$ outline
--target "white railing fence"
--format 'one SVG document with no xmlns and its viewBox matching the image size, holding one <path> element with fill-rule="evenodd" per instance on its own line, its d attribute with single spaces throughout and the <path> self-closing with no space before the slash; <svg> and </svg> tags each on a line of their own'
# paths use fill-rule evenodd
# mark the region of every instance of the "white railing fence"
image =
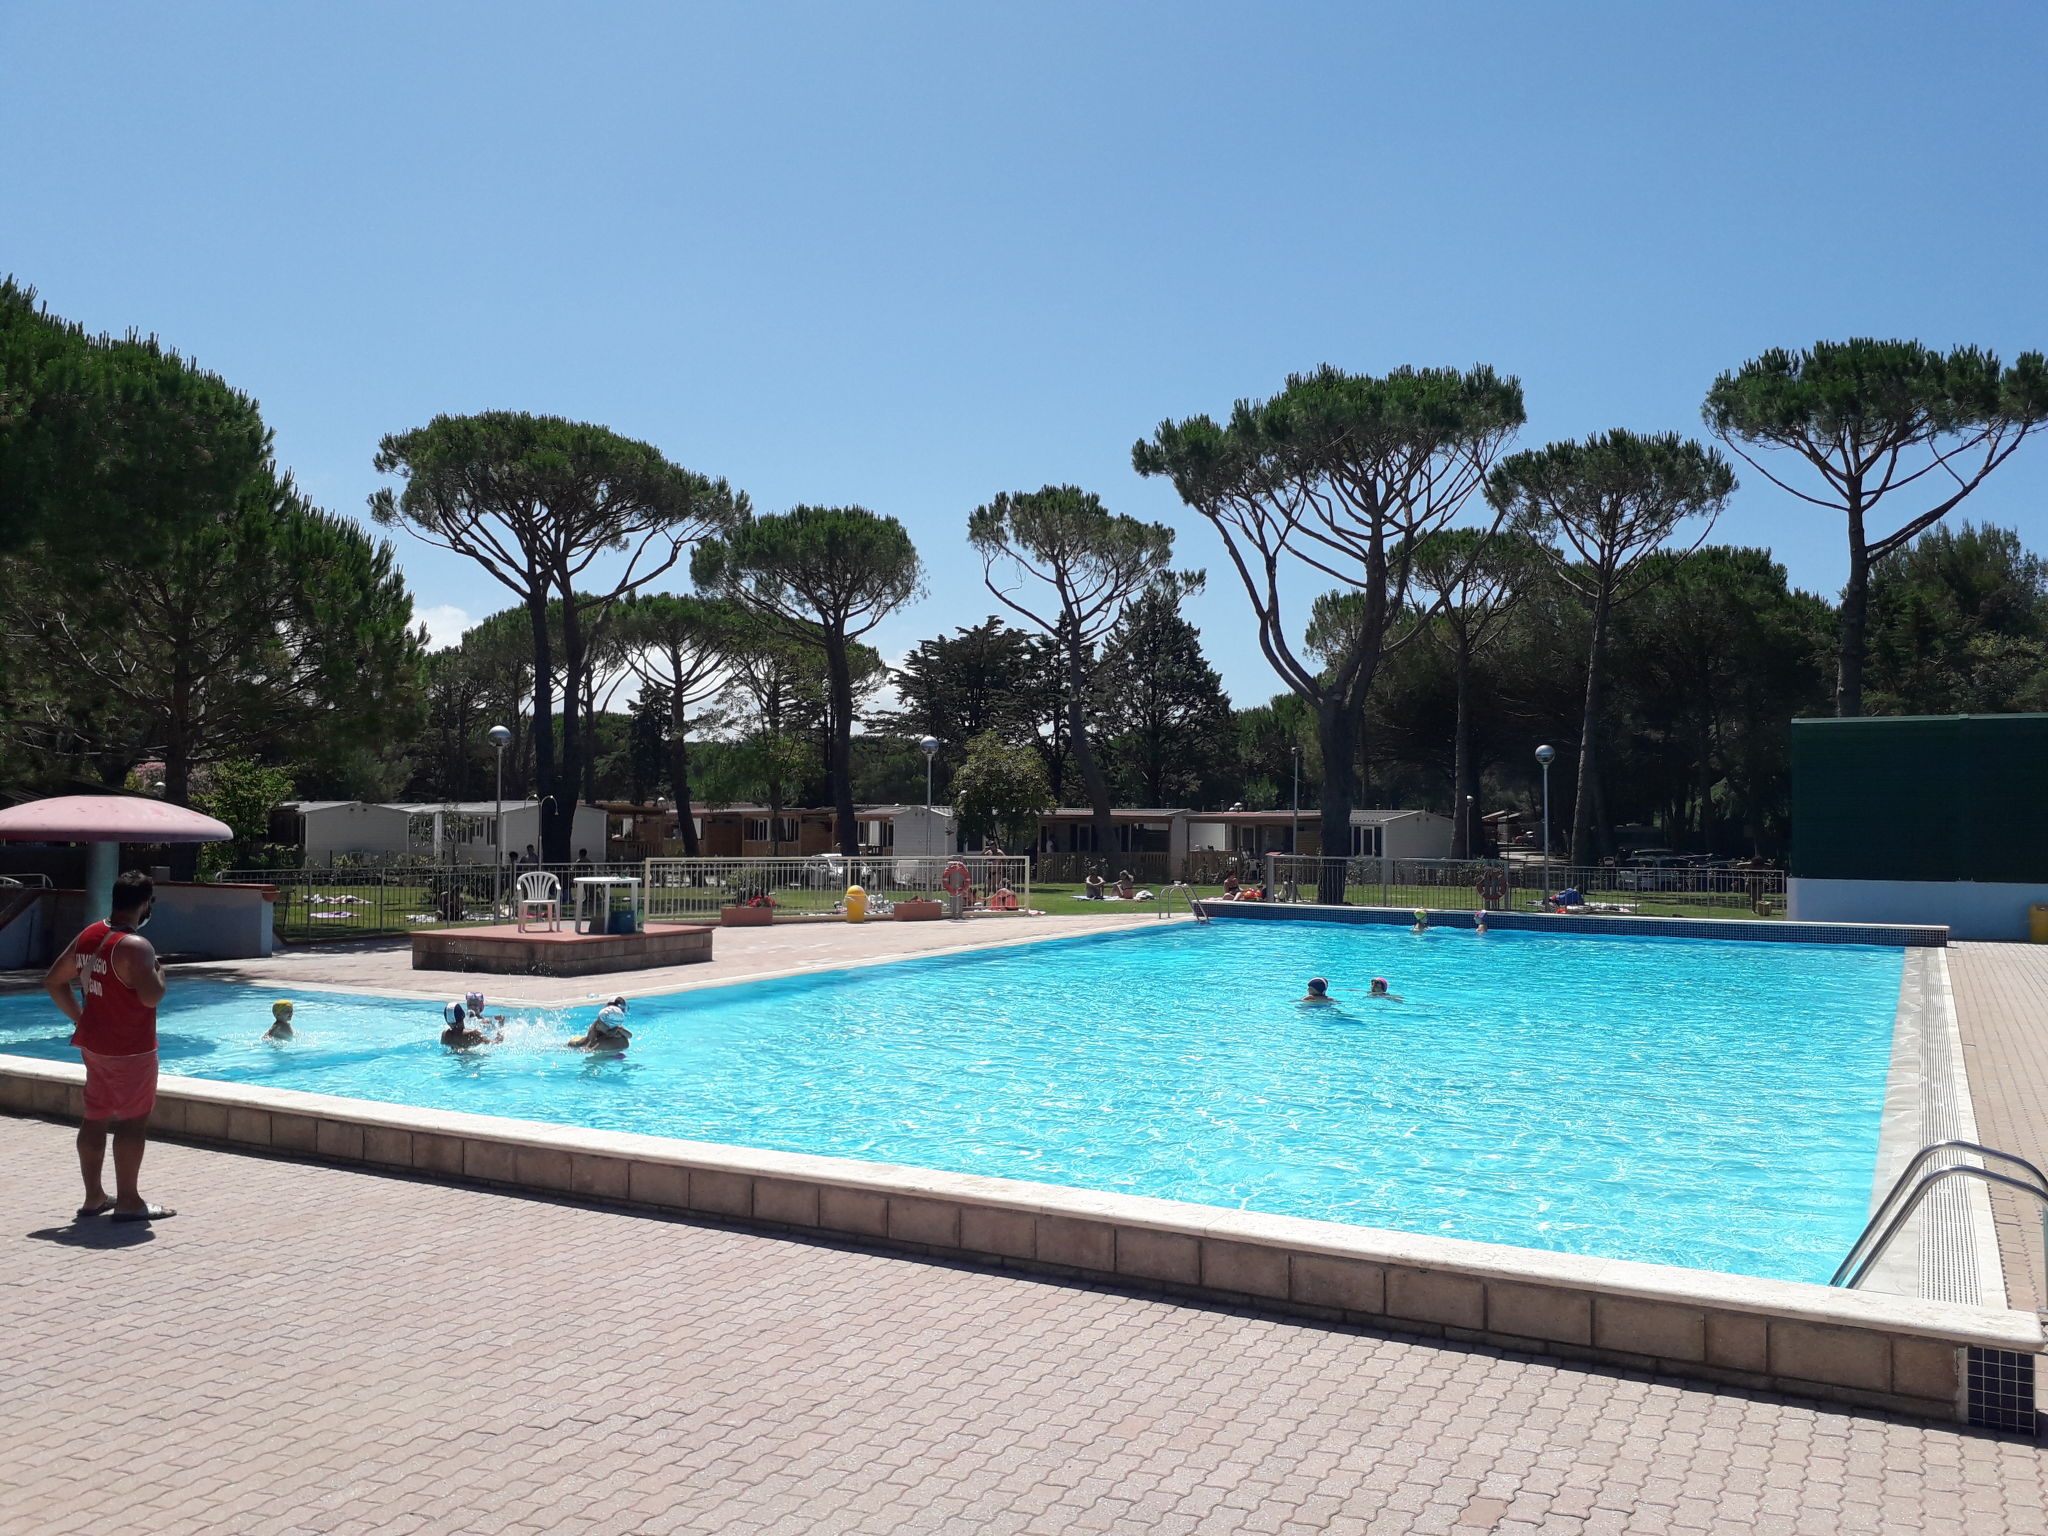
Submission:
<svg viewBox="0 0 2048 1536">
<path fill-rule="evenodd" d="M 1545 897 L 1575 889 L 1587 910 L 1782 915 L 1785 908 L 1785 872 L 1734 867 L 1672 866 L 1648 867 L 1572 866 L 1560 862 L 1424 860 L 1360 857 L 1345 859 L 1271 853 L 1265 857 L 1268 900 L 1467 910 L 1532 910 L 1545 906 Z M 1499 882 L 1493 899 L 1482 894 L 1481 880 L 1490 876 Z"/>
<path fill-rule="evenodd" d="M 492 864 L 392 865 L 324 868 L 231 870 L 214 877 L 220 883 L 266 884 L 278 890 L 272 918 L 275 931 L 286 940 L 328 937 L 366 937 L 433 927 L 513 921 L 516 879 L 539 869 L 555 875 L 561 886 L 564 914 L 573 910 L 573 880 L 580 876 L 611 875 L 642 878 L 642 862 L 539 864 L 522 862 L 498 868 Z"/>
<path fill-rule="evenodd" d="M 1030 909 L 1030 859 L 1015 855 L 896 856 L 885 853 L 848 860 L 835 856 L 768 858 L 649 858 L 642 867 L 648 920 L 716 921 L 723 906 L 767 902 L 779 917 L 844 913 L 846 891 L 857 884 L 866 894 L 871 915 L 888 916 L 898 901 L 935 899 L 955 911 L 954 893 L 945 890 L 944 873 L 955 862 L 965 867 L 968 884 L 956 907 L 963 912 L 1009 910 L 997 893 L 1006 890 L 1015 898 L 1017 911 Z"/>
</svg>

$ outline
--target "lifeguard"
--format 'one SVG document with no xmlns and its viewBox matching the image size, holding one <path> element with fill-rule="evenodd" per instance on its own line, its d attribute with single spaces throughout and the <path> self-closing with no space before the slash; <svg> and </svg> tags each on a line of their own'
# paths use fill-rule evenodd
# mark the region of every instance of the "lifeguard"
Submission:
<svg viewBox="0 0 2048 1536">
<path fill-rule="evenodd" d="M 162 963 L 140 931 L 153 911 L 153 881 L 131 870 L 114 881 L 109 918 L 89 926 L 59 955 L 44 978 L 47 992 L 75 1026 L 71 1041 L 80 1051 L 85 1065 L 84 1112 L 77 1144 L 86 1197 L 77 1214 L 79 1220 L 110 1212 L 114 1221 L 150 1221 L 174 1216 L 175 1210 L 143 1201 L 137 1189 L 148 1120 L 155 1104 L 159 1066 L 156 1013 L 167 988 Z M 109 1200 L 102 1179 L 107 1137 L 111 1128 L 117 1194 Z"/>
</svg>

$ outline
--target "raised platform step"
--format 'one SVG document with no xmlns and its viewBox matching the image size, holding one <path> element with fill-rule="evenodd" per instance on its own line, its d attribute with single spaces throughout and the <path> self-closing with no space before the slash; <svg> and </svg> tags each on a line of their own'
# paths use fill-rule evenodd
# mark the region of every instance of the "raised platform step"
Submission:
<svg viewBox="0 0 2048 1536">
<path fill-rule="evenodd" d="M 415 932 L 412 936 L 412 969 L 560 977 L 618 972 L 711 961 L 714 928 L 700 925 L 650 924 L 641 932 L 633 935 L 583 934 L 500 925 Z"/>
</svg>

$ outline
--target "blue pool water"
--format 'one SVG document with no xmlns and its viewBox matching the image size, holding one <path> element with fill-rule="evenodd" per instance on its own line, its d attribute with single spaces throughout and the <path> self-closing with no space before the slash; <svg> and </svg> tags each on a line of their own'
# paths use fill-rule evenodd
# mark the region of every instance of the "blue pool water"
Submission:
<svg viewBox="0 0 2048 1536">
<path fill-rule="evenodd" d="M 1896 949 L 1407 929 L 1330 924 L 1221 921 L 1058 941 L 639 1000 L 631 1007 L 634 1047 L 624 1058 L 592 1059 L 559 1048 L 592 1008 L 515 1015 L 507 1044 L 459 1056 L 437 1046 L 438 1009 L 418 1002 L 297 991 L 299 1039 L 283 1047 L 259 1041 L 275 991 L 176 977 L 160 1023 L 166 1071 L 378 1100 L 1002 1176 L 1528 1246 L 1790 1279 L 1825 1280 L 1865 1218 L 1903 954 Z M 44 999 L 0 998 L 0 1052 L 69 1058 L 64 1024 Z M 1328 975 L 1338 1008 L 1298 1007 L 1303 980 Z M 1385 974 L 1402 1002 L 1367 1001 L 1367 981 Z"/>
</svg>

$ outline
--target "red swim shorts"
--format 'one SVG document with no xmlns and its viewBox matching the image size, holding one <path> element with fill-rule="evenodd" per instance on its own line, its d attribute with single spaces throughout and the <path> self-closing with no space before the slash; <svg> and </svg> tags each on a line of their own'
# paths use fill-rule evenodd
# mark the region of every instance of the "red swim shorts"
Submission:
<svg viewBox="0 0 2048 1536">
<path fill-rule="evenodd" d="M 156 1100 L 159 1064 L 158 1051 L 124 1055 L 105 1055 L 80 1048 L 87 1074 L 84 1092 L 84 1117 L 89 1120 L 137 1118 L 151 1113 Z"/>
</svg>

